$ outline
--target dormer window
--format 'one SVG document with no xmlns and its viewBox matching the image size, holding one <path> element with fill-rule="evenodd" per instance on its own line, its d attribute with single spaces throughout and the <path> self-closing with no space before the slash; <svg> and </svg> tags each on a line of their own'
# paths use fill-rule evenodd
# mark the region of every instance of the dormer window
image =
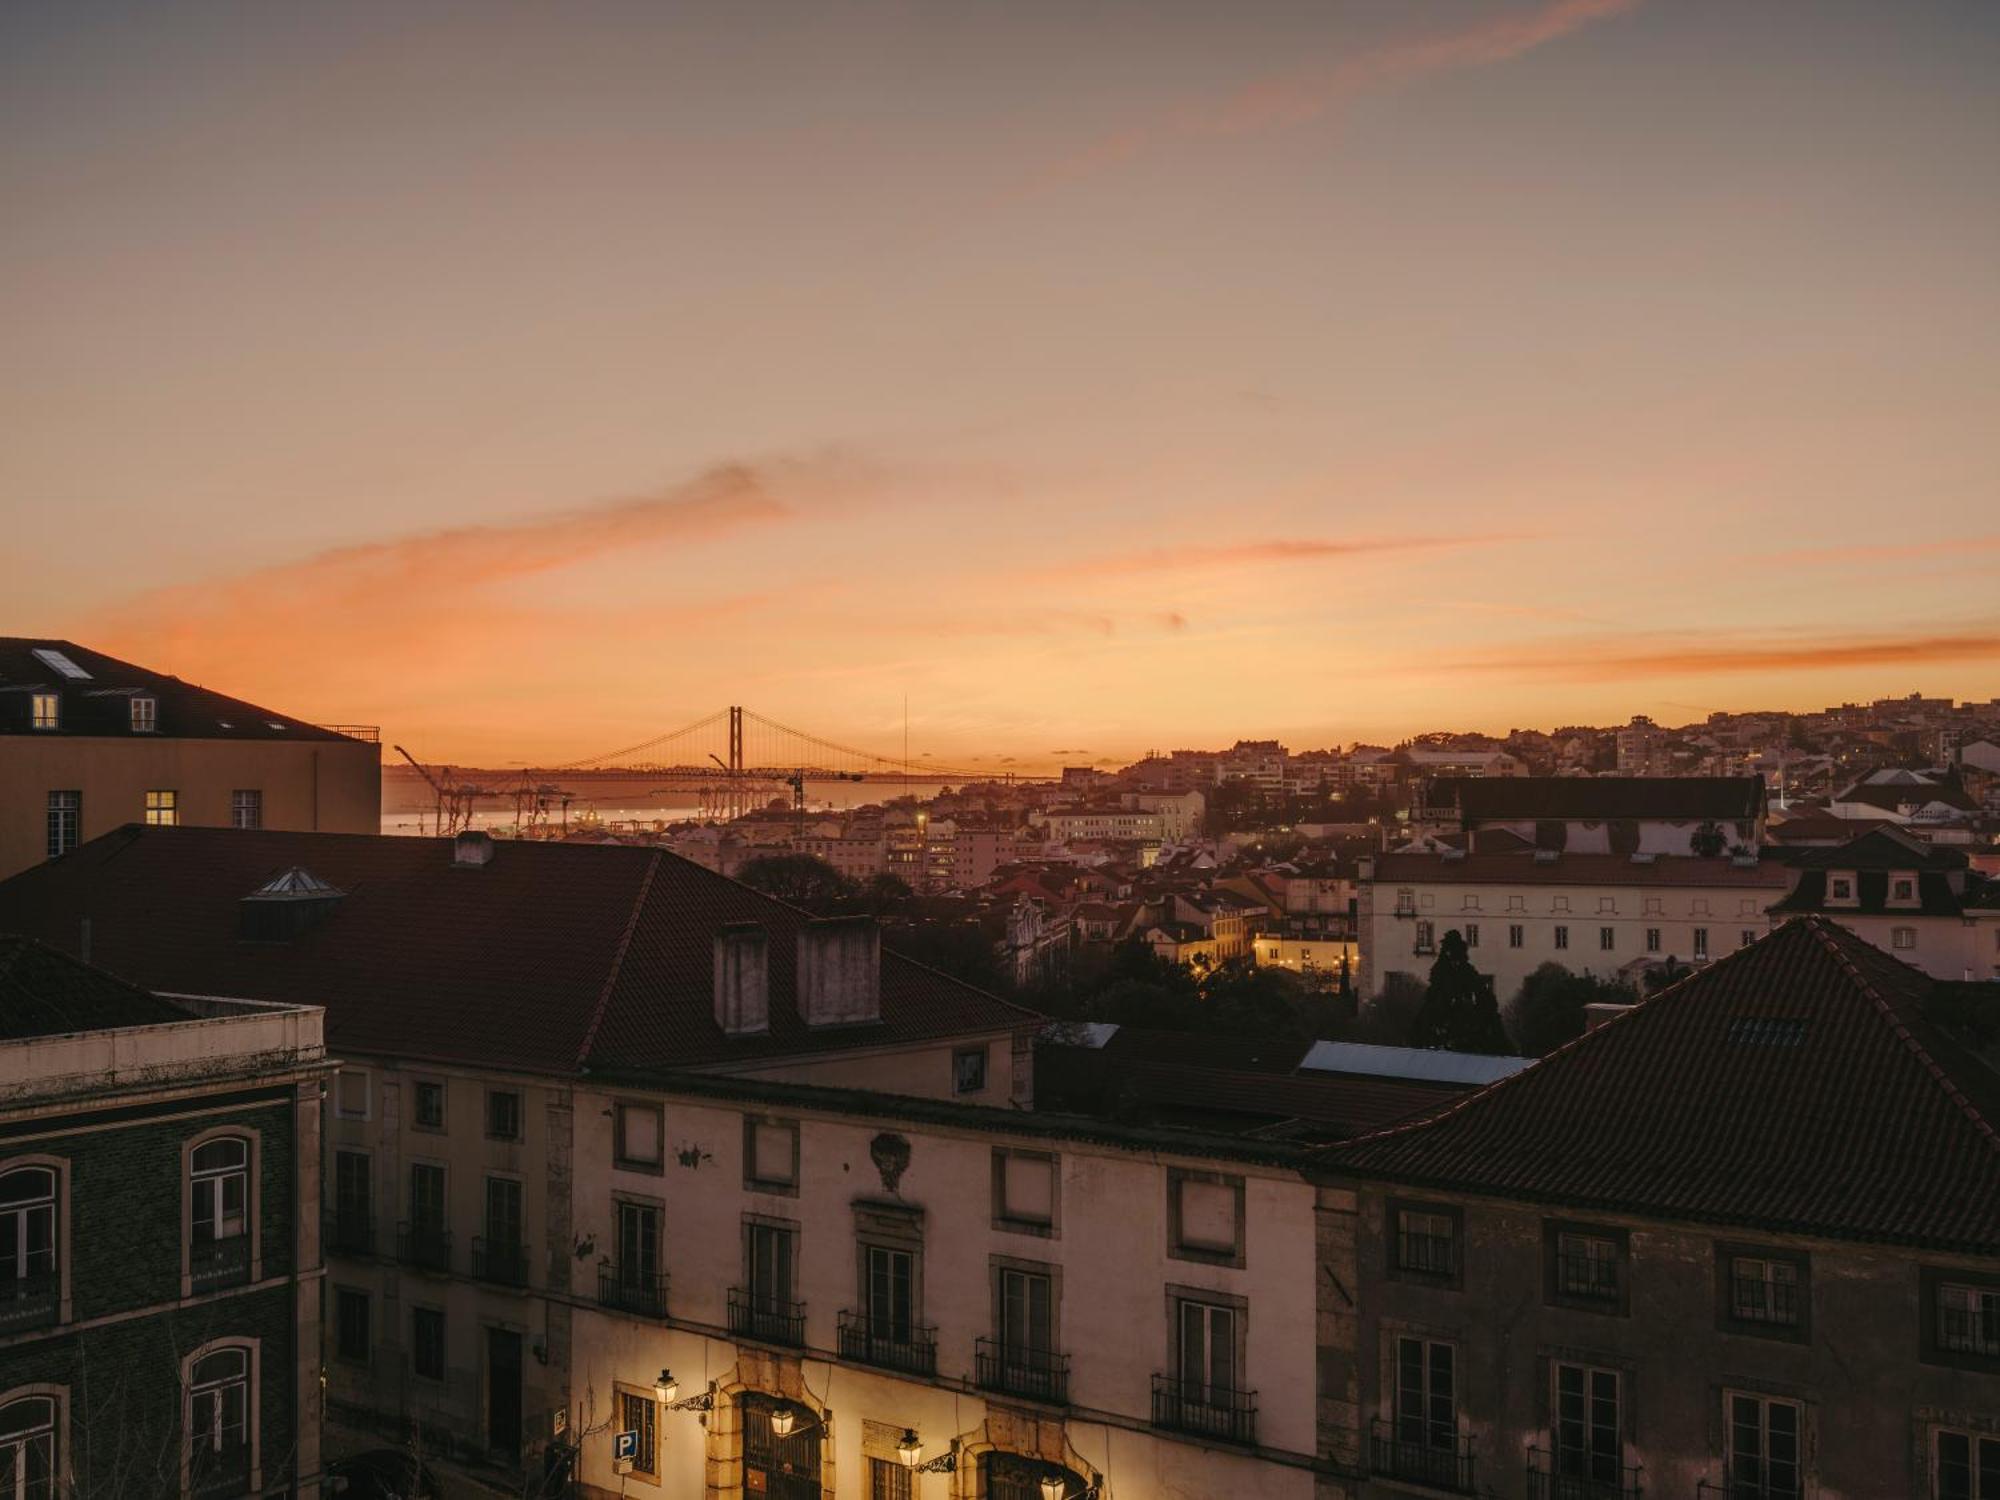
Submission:
<svg viewBox="0 0 2000 1500">
<path fill-rule="evenodd" d="M 1828 886 L 1828 901 L 1833 902 L 1851 902 L 1855 901 L 1855 877 L 1850 873 L 1838 873 L 1830 876 Z"/>
<path fill-rule="evenodd" d="M 31 699 L 31 718 L 32 728 L 38 731 L 52 731 L 60 728 L 60 699 L 57 693 L 35 693 Z"/>
<path fill-rule="evenodd" d="M 135 733 L 151 733 L 157 729 L 157 700 L 150 696 L 135 696 L 130 701 L 130 730 Z"/>
<path fill-rule="evenodd" d="M 1899 904 L 1916 904 L 1916 879 L 1913 874 L 1897 873 L 1892 876 L 1890 884 L 1890 901 Z"/>
</svg>

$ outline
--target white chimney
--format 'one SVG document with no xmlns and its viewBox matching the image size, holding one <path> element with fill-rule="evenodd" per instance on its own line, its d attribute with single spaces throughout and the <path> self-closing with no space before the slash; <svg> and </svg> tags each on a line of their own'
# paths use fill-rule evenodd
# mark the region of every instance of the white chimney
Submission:
<svg viewBox="0 0 2000 1500">
<path fill-rule="evenodd" d="M 760 923 L 730 923 L 717 930 L 714 942 L 714 971 L 713 992 L 715 1020 L 726 1035 L 757 1035 L 769 1031 L 768 974 L 768 933 Z"/>
<path fill-rule="evenodd" d="M 872 917 L 857 916 L 810 920 L 800 928 L 797 973 L 797 998 L 801 1017 L 810 1027 L 872 1023 L 880 1020 L 880 928 Z"/>
<path fill-rule="evenodd" d="M 494 842 L 489 833 L 478 830 L 466 830 L 455 835 L 453 852 L 454 866 L 473 868 L 483 867 L 492 861 L 494 853 Z"/>
</svg>

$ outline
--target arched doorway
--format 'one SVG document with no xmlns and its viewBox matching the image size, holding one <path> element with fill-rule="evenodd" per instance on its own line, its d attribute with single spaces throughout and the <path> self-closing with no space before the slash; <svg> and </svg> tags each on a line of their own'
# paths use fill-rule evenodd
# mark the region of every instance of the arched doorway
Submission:
<svg viewBox="0 0 2000 1500">
<path fill-rule="evenodd" d="M 979 1455 L 980 1493 L 984 1500 L 1049 1500 L 1057 1494 L 1064 1500 L 1073 1500 L 1088 1493 L 1089 1482 L 1074 1471 L 1057 1464 L 1027 1456 L 995 1450 Z M 1050 1481 L 1057 1481 L 1062 1488 L 1055 1490 L 1043 1488 Z"/>
<path fill-rule="evenodd" d="M 820 1500 L 822 1424 L 813 1412 L 801 1404 L 750 1391 L 741 1395 L 745 1500 Z M 790 1432 L 780 1434 L 789 1421 Z"/>
</svg>

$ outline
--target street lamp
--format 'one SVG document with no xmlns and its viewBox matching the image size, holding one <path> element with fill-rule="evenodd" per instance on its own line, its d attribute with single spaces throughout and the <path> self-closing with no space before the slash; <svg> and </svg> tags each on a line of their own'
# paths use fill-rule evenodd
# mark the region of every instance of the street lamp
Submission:
<svg viewBox="0 0 2000 1500">
<path fill-rule="evenodd" d="M 654 1386 L 656 1398 L 661 1405 L 669 1405 L 677 1399 L 679 1387 L 669 1368 L 663 1368 Z"/>
<path fill-rule="evenodd" d="M 1040 1482 L 1039 1487 L 1041 1500 L 1065 1500 L 1065 1483 L 1060 1475 L 1046 1475 Z"/>
<path fill-rule="evenodd" d="M 947 1452 L 928 1462 L 922 1462 L 923 1443 L 914 1429 L 906 1428 L 897 1445 L 897 1452 L 904 1466 L 914 1473 L 948 1473 L 956 1470 L 960 1446 L 959 1439 L 953 1438 Z"/>
<path fill-rule="evenodd" d="M 715 1403 L 715 1386 L 713 1382 L 701 1393 L 682 1399 L 678 1398 L 679 1386 L 670 1369 L 663 1368 L 655 1383 L 654 1393 L 664 1411 L 712 1411 Z"/>
<path fill-rule="evenodd" d="M 770 1421 L 771 1432 L 779 1439 L 787 1438 L 793 1433 L 796 1423 L 795 1413 L 788 1408 L 781 1407 L 773 1411 Z"/>
</svg>

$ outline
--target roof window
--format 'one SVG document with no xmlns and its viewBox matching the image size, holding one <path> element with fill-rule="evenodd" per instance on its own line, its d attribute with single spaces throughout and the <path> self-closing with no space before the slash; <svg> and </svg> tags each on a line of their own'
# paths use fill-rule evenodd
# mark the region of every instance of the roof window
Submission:
<svg viewBox="0 0 2000 1500">
<path fill-rule="evenodd" d="M 31 653 L 45 665 L 67 678 L 73 680 L 91 680 L 91 674 L 84 670 L 63 652 L 52 648 L 33 648 Z"/>
<path fill-rule="evenodd" d="M 1731 1020 L 1728 1035 L 1731 1043 L 1748 1046 L 1797 1047 L 1804 1042 L 1808 1022 L 1802 1018 L 1741 1017 Z"/>
<path fill-rule="evenodd" d="M 130 729 L 136 733 L 149 733 L 157 730 L 157 700 L 150 696 L 135 696 L 130 701 Z"/>
</svg>

